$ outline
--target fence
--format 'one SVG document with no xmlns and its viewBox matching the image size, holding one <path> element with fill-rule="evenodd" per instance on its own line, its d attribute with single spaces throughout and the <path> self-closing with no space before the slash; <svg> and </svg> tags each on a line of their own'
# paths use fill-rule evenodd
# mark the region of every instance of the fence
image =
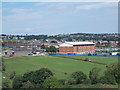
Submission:
<svg viewBox="0 0 120 90">
<path fill-rule="evenodd" d="M 119 57 L 120 55 L 120 54 L 116 55 L 109 55 L 97 54 L 82 54 L 70 53 L 48 53 L 48 55 L 69 55 L 82 56 L 97 56 L 110 57 Z"/>
</svg>

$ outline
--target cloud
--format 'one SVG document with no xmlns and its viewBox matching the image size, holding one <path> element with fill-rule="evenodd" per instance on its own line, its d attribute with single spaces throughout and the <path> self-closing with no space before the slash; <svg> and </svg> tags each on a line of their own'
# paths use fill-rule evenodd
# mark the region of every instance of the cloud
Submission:
<svg viewBox="0 0 120 90">
<path fill-rule="evenodd" d="M 3 19 L 6 20 L 12 20 L 10 21 L 16 20 L 14 21 L 21 20 L 19 21 L 23 20 L 25 21 L 26 20 L 37 19 L 42 17 L 41 13 L 37 11 L 35 11 L 31 9 L 12 9 L 9 11 L 13 14 L 10 14 L 3 16 Z"/>
<path fill-rule="evenodd" d="M 111 2 L 112 3 L 108 2 L 103 2 L 105 3 L 100 3 L 87 5 L 81 5 L 76 7 L 77 10 L 81 10 L 82 9 L 86 10 L 95 9 L 106 7 L 112 7 L 117 6 L 117 3 Z"/>
<path fill-rule="evenodd" d="M 49 3 L 45 2 L 37 2 L 39 3 L 35 4 L 35 6 L 43 6 Z"/>
<path fill-rule="evenodd" d="M 33 11 L 32 9 L 12 9 L 11 12 L 14 13 L 29 13 Z"/>
<path fill-rule="evenodd" d="M 63 10 L 68 9 L 70 8 L 70 7 L 66 5 L 59 5 L 59 7 L 58 5 L 56 9 L 61 10 L 65 9 Z"/>
<path fill-rule="evenodd" d="M 34 31 L 33 28 L 26 28 L 22 30 L 25 32 L 30 32 Z"/>
</svg>

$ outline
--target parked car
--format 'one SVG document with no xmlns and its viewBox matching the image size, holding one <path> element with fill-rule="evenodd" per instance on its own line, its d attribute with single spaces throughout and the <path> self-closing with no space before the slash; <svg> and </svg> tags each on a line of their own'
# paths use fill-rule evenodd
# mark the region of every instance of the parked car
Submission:
<svg viewBox="0 0 120 90">
<path fill-rule="evenodd" d="M 30 53 L 30 54 L 27 55 L 34 55 Z"/>
</svg>

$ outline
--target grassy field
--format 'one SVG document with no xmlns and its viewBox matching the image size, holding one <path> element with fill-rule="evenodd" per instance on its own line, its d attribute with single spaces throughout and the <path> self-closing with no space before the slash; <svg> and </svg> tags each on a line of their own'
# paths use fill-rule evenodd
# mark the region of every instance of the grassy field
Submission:
<svg viewBox="0 0 120 90">
<path fill-rule="evenodd" d="M 68 59 L 59 57 L 49 56 L 21 56 L 17 57 L 19 56 L 15 56 L 13 57 L 3 57 L 3 58 L 5 62 L 6 69 L 6 73 L 16 72 L 18 75 L 22 75 L 27 72 L 37 70 L 41 68 L 47 68 L 51 70 L 51 71 L 55 73 L 55 77 L 57 77 L 59 79 L 69 78 L 71 73 L 75 72 L 76 71 L 82 71 L 87 75 L 88 75 L 90 70 L 94 67 L 98 67 L 101 68 L 101 75 L 105 69 L 106 69 L 104 65 L 101 65 L 88 62 L 74 60 L 72 59 Z M 99 60 L 98 56 L 96 59 L 97 60 Z M 80 58 L 79 56 L 75 58 Z M 82 58 L 86 58 L 85 56 Z M 71 57 L 76 57 L 74 56 L 73 56 Z M 105 58 L 104 58 L 105 60 L 107 59 Z M 67 75 L 65 74 L 66 72 L 67 74 Z M 110 56 L 109 58 L 111 58 Z"/>
<path fill-rule="evenodd" d="M 79 59 L 83 59 L 87 58 L 92 61 L 99 62 L 101 63 L 108 64 L 112 62 L 118 62 L 118 57 L 103 57 L 89 56 L 65 56 L 68 57 Z"/>
</svg>

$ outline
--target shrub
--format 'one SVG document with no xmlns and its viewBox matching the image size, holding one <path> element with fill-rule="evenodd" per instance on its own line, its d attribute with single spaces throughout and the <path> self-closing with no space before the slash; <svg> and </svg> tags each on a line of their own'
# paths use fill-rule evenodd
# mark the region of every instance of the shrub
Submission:
<svg viewBox="0 0 120 90">
<path fill-rule="evenodd" d="M 21 88 L 22 86 L 22 82 L 23 84 L 22 80 L 22 76 L 16 76 L 13 80 L 13 88 Z"/>
<path fill-rule="evenodd" d="M 111 63 L 107 65 L 107 71 L 105 72 L 109 72 L 108 73 L 114 76 L 116 82 L 119 83 L 120 83 L 120 63 L 116 62 L 112 63 Z"/>
<path fill-rule="evenodd" d="M 104 73 L 106 74 L 104 76 L 100 78 L 100 82 L 103 84 L 116 84 L 115 78 L 114 75 L 113 75 L 109 72 L 108 71 Z"/>
<path fill-rule="evenodd" d="M 43 86 L 45 88 L 60 88 L 61 86 L 59 81 L 54 77 L 50 77 L 48 78 L 44 81 Z"/>
<path fill-rule="evenodd" d="M 95 84 L 99 82 L 99 75 L 100 69 L 95 67 L 95 68 L 92 69 L 89 73 L 89 77 L 91 81 L 92 84 Z"/>
<path fill-rule="evenodd" d="M 37 85 L 37 87 L 40 86 L 41 87 L 45 79 L 46 79 L 51 76 L 53 76 L 53 74 L 49 69 L 45 68 L 41 68 L 40 70 L 35 70 L 37 71 L 27 73 L 23 75 L 23 81 L 25 82 L 29 80 L 31 82 Z"/>
<path fill-rule="evenodd" d="M 77 72 L 72 73 L 72 75 L 71 76 L 76 83 L 76 84 L 80 84 L 84 82 L 87 78 L 87 77 L 83 72 L 79 71 Z"/>
</svg>

